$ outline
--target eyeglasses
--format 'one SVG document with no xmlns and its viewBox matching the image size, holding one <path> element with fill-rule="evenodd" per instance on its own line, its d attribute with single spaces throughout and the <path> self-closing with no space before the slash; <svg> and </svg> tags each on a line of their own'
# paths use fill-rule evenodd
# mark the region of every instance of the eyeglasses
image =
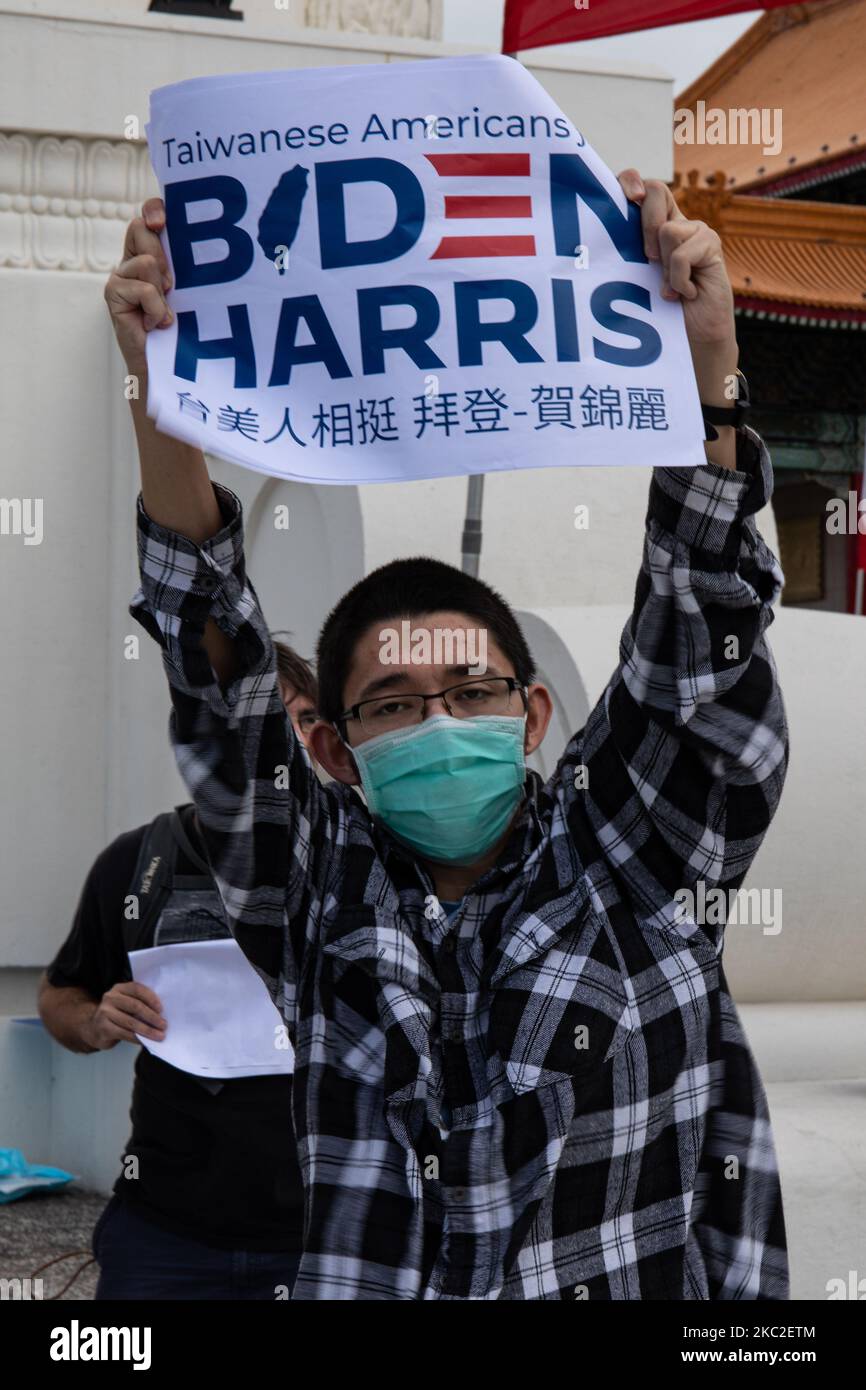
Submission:
<svg viewBox="0 0 866 1390">
<path fill-rule="evenodd" d="M 468 718 L 483 715 L 514 715 L 520 706 L 525 714 L 528 707 L 526 689 L 515 677 L 492 677 L 487 679 L 461 683 L 431 694 L 397 693 L 361 701 L 342 713 L 338 722 L 344 726 L 342 731 L 345 737 L 345 724 L 349 719 L 358 721 L 367 737 L 421 723 L 425 716 L 426 702 L 441 698 L 449 715 L 458 718 Z"/>
</svg>

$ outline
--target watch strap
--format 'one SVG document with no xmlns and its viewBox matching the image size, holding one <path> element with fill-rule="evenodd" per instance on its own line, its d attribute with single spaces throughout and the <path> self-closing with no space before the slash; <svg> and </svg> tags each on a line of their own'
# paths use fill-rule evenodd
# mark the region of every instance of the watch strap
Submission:
<svg viewBox="0 0 866 1390">
<path fill-rule="evenodd" d="M 741 392 L 730 407 L 712 406 L 701 403 L 701 411 L 707 431 L 705 440 L 711 442 L 719 438 L 716 426 L 738 428 L 743 424 L 744 418 L 751 405 L 748 388 L 748 384 L 744 375 L 738 371 L 737 375 L 741 385 Z"/>
</svg>

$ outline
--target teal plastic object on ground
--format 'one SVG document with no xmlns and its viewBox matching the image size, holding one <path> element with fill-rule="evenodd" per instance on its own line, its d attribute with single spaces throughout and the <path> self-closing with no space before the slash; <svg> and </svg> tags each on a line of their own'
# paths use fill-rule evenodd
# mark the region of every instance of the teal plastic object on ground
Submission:
<svg viewBox="0 0 866 1390">
<path fill-rule="evenodd" d="M 74 1176 L 60 1169 L 48 1166 L 29 1164 L 20 1150 L 14 1149 L 0 1149 L 0 1204 L 8 1203 L 35 1191 L 58 1190 L 74 1180 Z"/>
</svg>

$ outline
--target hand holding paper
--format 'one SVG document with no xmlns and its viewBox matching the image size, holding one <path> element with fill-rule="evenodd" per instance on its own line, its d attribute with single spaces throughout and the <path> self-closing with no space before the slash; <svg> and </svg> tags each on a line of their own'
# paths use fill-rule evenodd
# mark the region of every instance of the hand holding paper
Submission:
<svg viewBox="0 0 866 1390">
<path fill-rule="evenodd" d="M 162 1042 L 140 1034 L 139 1040 L 151 1053 L 179 1069 L 195 1075 L 220 1078 L 266 1074 L 289 1074 L 293 1069 L 294 1054 L 282 1024 L 264 986 L 234 940 L 219 940 L 164 946 L 129 953 L 135 979 L 148 985 L 159 994 L 169 1026 Z"/>
</svg>

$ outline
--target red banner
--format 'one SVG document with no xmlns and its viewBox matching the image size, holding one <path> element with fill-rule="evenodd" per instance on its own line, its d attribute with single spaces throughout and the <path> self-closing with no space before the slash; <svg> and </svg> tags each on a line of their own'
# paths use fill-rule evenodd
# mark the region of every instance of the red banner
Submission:
<svg viewBox="0 0 866 1390">
<path fill-rule="evenodd" d="M 503 52 L 512 53 L 544 45 L 552 45 L 731 14 L 757 8 L 772 9 L 792 4 L 795 0 L 764 0 L 760 6 L 753 0 L 587 0 L 582 6 L 573 0 L 506 0 L 503 37 Z"/>
<path fill-rule="evenodd" d="M 853 549 L 854 583 L 854 597 L 853 612 L 866 615 L 866 469 L 858 478 L 856 474 L 851 478 L 852 488 L 852 495 L 856 496 L 854 489 L 859 481 L 860 487 L 860 499 L 856 519 L 856 533 Z"/>
</svg>

